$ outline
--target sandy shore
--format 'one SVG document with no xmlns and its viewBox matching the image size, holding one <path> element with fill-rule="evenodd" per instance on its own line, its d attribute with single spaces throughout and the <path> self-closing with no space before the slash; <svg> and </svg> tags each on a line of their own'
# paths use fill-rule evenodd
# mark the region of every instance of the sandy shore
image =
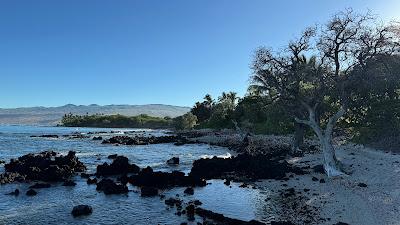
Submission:
<svg viewBox="0 0 400 225">
<path fill-rule="evenodd" d="M 280 192 L 293 188 L 296 194 L 301 195 L 291 207 L 286 206 L 281 211 L 279 220 L 288 220 L 297 224 L 304 224 L 310 222 L 314 224 L 336 224 L 340 222 L 355 225 L 376 225 L 380 224 L 395 225 L 400 225 L 400 155 L 378 151 L 353 144 L 336 146 L 338 158 L 349 167 L 351 174 L 345 177 L 337 178 L 329 178 L 325 175 L 311 170 L 310 174 L 294 176 L 287 181 L 267 180 L 255 183 L 255 187 L 273 191 L 278 199 Z M 268 136 L 254 136 L 251 141 L 252 145 L 244 150 L 250 152 L 255 149 L 259 150 L 270 145 L 286 145 L 290 143 L 290 137 Z M 322 163 L 322 155 L 317 151 L 312 151 L 301 157 L 293 157 L 285 159 L 290 163 L 302 167 L 312 167 Z M 235 134 L 229 134 L 211 135 L 196 138 L 196 140 L 212 144 L 227 146 L 238 143 L 239 135 Z M 308 217 L 299 214 L 306 208 L 310 210 Z M 313 145 L 316 141 L 308 141 Z"/>
</svg>

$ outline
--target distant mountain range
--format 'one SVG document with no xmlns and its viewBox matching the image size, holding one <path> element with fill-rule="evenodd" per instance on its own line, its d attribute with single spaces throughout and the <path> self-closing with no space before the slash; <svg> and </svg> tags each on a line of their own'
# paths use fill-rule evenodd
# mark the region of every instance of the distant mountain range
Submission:
<svg viewBox="0 0 400 225">
<path fill-rule="evenodd" d="M 55 125 L 59 123 L 64 114 L 70 113 L 82 115 L 87 114 L 94 114 L 98 113 L 107 115 L 118 114 L 129 116 L 135 116 L 141 114 L 147 114 L 152 116 L 163 117 L 167 116 L 174 117 L 182 115 L 189 111 L 190 107 L 184 107 L 159 104 L 137 105 L 108 105 L 102 106 L 94 104 L 90 105 L 77 105 L 70 104 L 58 107 L 30 107 L 24 108 L 2 109 L 0 107 L 0 124 L 27 125 Z"/>
</svg>

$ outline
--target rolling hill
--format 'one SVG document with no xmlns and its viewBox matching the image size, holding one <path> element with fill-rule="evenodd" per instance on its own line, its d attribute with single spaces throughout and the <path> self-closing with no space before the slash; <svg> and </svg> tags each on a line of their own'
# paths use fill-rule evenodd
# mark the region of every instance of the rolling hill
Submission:
<svg viewBox="0 0 400 225">
<path fill-rule="evenodd" d="M 159 104 L 137 105 L 108 105 L 102 106 L 94 104 L 90 105 L 77 105 L 70 104 L 58 107 L 28 107 L 24 108 L 0 109 L 0 124 L 25 125 L 55 125 L 59 123 L 63 115 L 69 113 L 77 114 L 81 115 L 86 114 L 94 114 L 98 113 L 107 115 L 118 114 L 129 116 L 135 116 L 141 114 L 147 114 L 152 116 L 163 117 L 167 116 L 174 117 L 182 115 L 189 111 L 190 107 L 185 107 Z"/>
</svg>

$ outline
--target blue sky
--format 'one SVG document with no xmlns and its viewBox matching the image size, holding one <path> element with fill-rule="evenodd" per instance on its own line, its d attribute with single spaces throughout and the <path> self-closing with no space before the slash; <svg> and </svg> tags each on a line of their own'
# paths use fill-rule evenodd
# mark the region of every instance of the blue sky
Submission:
<svg viewBox="0 0 400 225">
<path fill-rule="evenodd" d="M 186 106 L 190 106 L 209 92 L 215 97 L 223 91 L 236 91 L 242 96 L 246 90 L 250 73 L 249 65 L 253 50 L 261 45 L 280 47 L 309 25 L 325 22 L 328 17 L 339 10 L 350 7 L 357 11 L 364 12 L 368 9 L 386 20 L 400 19 L 400 0 L 381 1 L 369 0 L 337 0 L 333 1 L 313 0 L 296 1 L 288 0 L 270 1 L 262 0 L 170 0 L 114 1 L 96 0 L 40 1 L 0 0 L 0 107 L 57 106 L 70 103 L 77 104 L 140 104 L 159 103 Z"/>
</svg>

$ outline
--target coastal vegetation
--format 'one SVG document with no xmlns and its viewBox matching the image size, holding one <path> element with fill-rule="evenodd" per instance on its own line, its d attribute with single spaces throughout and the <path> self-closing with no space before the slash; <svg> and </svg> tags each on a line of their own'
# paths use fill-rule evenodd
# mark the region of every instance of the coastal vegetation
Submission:
<svg viewBox="0 0 400 225">
<path fill-rule="evenodd" d="M 400 82 L 399 31 L 398 24 L 382 24 L 370 14 L 356 14 L 350 9 L 335 14 L 324 26 L 307 28 L 298 38 L 291 41 L 279 52 L 266 47 L 261 47 L 255 51 L 254 58 L 251 66 L 252 72 L 248 95 L 238 101 L 242 104 L 238 104 L 235 93 L 223 93 L 216 103 L 208 94 L 202 103 L 198 102 L 192 110 L 193 114 L 202 118 L 198 127 L 221 128 L 235 128 L 239 130 L 243 127 L 255 131 L 269 133 L 280 133 L 295 132 L 293 144 L 301 145 L 304 134 L 311 130 L 319 140 L 324 157 L 324 169 L 328 176 L 343 175 L 343 167 L 336 157 L 332 141 L 334 130 L 338 131 L 336 124 L 344 131 L 348 131 L 353 139 L 366 143 L 381 139 L 383 136 L 397 139 L 400 121 L 398 110 L 400 95 Z M 269 127 L 263 130 L 259 128 L 260 124 Z M 256 117 L 253 113 L 259 113 Z M 299 148 L 295 145 L 294 150 Z M 248 106 L 249 101 L 252 106 Z"/>
<path fill-rule="evenodd" d="M 168 117 L 163 118 L 151 116 L 145 114 L 141 114 L 137 116 L 126 116 L 118 114 L 116 115 L 106 115 L 98 114 L 88 115 L 90 114 L 82 115 L 77 115 L 70 113 L 64 115 L 61 121 L 61 126 L 72 127 L 93 127 L 124 128 L 138 128 L 159 129 L 163 129 L 174 128 L 178 130 L 189 129 L 193 128 L 197 122 L 197 118 L 190 112 L 183 115 L 174 118 Z"/>
<path fill-rule="evenodd" d="M 64 115 L 61 121 L 61 125 L 68 127 L 99 127 L 122 128 L 151 128 L 156 129 L 169 128 L 172 123 L 172 119 L 169 117 L 160 118 L 147 115 L 143 114 L 136 116 L 130 116 L 132 117 L 116 114 L 118 115 L 103 115 L 99 114 L 89 115 L 75 115 L 70 113 L 65 115 Z"/>
</svg>

